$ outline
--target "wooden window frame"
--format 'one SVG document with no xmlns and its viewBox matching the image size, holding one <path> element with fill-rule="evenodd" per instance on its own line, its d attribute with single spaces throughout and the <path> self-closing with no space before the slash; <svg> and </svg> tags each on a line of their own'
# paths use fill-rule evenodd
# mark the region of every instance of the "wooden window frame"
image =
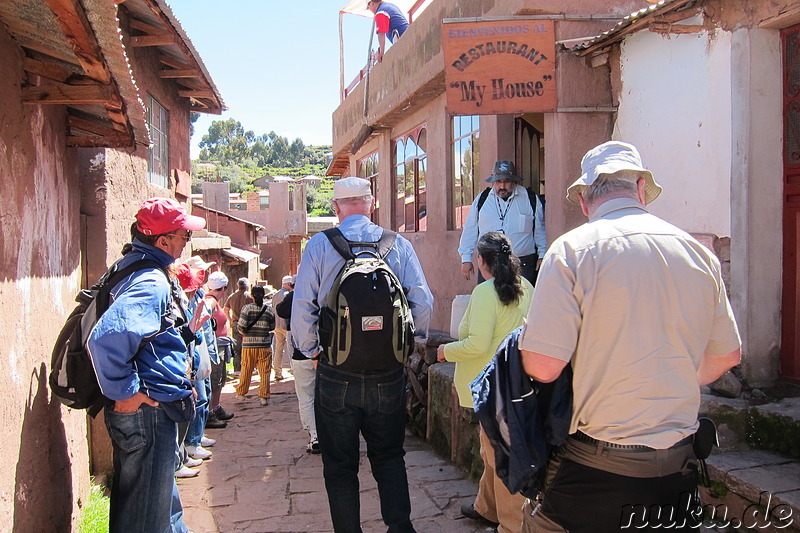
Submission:
<svg viewBox="0 0 800 533">
<path fill-rule="evenodd" d="M 148 150 L 148 179 L 149 183 L 165 188 L 169 188 L 169 111 L 152 95 L 148 93 L 147 112 L 147 121 L 152 143 Z"/>
<path fill-rule="evenodd" d="M 470 207 L 475 197 L 484 188 L 479 176 L 480 166 L 480 115 L 463 116 L 457 115 L 452 117 L 451 124 L 451 150 L 453 167 L 450 183 L 451 192 L 450 197 L 449 229 L 454 230 L 462 229 L 468 215 Z M 477 146 L 477 150 L 471 150 L 470 170 L 470 194 L 465 194 L 464 185 L 464 179 L 461 175 L 461 155 L 460 144 L 468 141 L 472 140 L 471 148 Z M 466 117 L 470 117 L 469 130 L 464 130 L 456 127 L 456 120 L 460 121 Z"/>
<path fill-rule="evenodd" d="M 427 185 L 427 125 L 423 123 L 393 140 L 392 161 L 392 229 L 399 232 L 407 233 L 424 232 L 427 228 L 427 207 L 426 203 Z M 399 175 L 398 171 L 402 164 L 403 168 L 403 187 L 402 210 L 399 205 Z M 402 142 L 404 154 L 403 161 L 398 161 L 398 146 Z M 413 142 L 416 148 L 414 154 L 410 156 L 407 152 L 409 141 Z M 420 144 L 420 139 L 424 140 L 424 147 Z M 400 220 L 402 215 L 402 224 Z"/>
</svg>

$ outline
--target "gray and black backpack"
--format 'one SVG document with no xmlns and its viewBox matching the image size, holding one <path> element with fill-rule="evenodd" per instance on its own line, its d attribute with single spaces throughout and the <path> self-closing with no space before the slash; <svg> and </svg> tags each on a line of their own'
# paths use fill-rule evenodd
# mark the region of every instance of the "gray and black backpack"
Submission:
<svg viewBox="0 0 800 533">
<path fill-rule="evenodd" d="M 113 288 L 121 281 L 137 271 L 149 268 L 159 269 L 169 279 L 167 272 L 161 265 L 152 260 L 140 259 L 120 269 L 118 259 L 93 287 L 79 291 L 76 299 L 77 305 L 66 321 L 55 343 L 51 358 L 51 371 L 49 377 L 49 383 L 54 397 L 63 404 L 73 409 L 86 409 L 92 417 L 96 416 L 107 400 L 102 394 L 91 358 L 86 346 L 89 335 L 104 312 L 109 308 L 111 301 L 110 295 Z"/>
<path fill-rule="evenodd" d="M 337 276 L 325 302 L 321 306 L 319 325 L 320 340 L 327 362 L 344 370 L 391 370 L 403 364 L 413 349 L 414 325 L 408 301 L 400 281 L 384 259 L 396 242 L 396 233 L 385 229 L 379 242 L 357 242 L 347 240 L 337 227 L 324 231 L 334 248 L 346 261 Z M 353 247 L 372 248 L 356 253 L 352 251 Z"/>
</svg>

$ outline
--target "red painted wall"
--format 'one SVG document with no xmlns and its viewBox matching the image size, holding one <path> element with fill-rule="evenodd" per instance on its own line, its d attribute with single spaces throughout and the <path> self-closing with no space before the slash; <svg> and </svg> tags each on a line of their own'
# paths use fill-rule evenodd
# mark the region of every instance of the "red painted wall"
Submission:
<svg viewBox="0 0 800 533">
<path fill-rule="evenodd" d="M 78 501 L 86 501 L 89 485 L 88 455 L 85 412 L 71 412 L 51 398 L 47 378 L 50 368 L 50 353 L 60 326 L 74 306 L 73 298 L 80 287 L 80 195 L 75 153 L 65 148 L 66 121 L 63 106 L 22 105 L 21 101 L 22 51 L 0 26 L 0 145 L 0 176 L 3 182 L 3 197 L 0 203 L 0 304 L 3 326 L 0 330 L 0 381 L 3 385 L 3 400 L 0 404 L 0 438 L 3 452 L 0 456 L 0 511 L 6 529 L 16 531 L 69 531 L 72 520 L 78 513 Z"/>
</svg>

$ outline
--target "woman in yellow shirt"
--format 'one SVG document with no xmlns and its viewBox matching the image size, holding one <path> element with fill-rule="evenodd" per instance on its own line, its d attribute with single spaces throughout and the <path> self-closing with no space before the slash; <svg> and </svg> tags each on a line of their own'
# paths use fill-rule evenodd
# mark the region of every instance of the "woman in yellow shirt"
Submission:
<svg viewBox="0 0 800 533">
<path fill-rule="evenodd" d="M 529 308 L 533 290 L 532 285 L 520 275 L 520 263 L 518 258 L 511 254 L 510 240 L 503 234 L 498 232 L 490 232 L 483 235 L 477 243 L 478 267 L 486 280 L 473 290 L 466 312 L 459 326 L 459 341 L 438 346 L 438 358 L 440 362 L 451 361 L 456 363 L 454 379 L 461 407 L 473 408 L 469 383 L 474 380 L 494 356 L 500 343 L 509 333 L 522 324 Z M 522 508 L 526 499 L 520 494 L 512 495 L 495 473 L 495 457 L 490 443 L 481 427 L 480 436 L 480 451 L 484 464 L 484 471 L 480 481 L 479 491 L 474 504 L 462 506 L 462 513 L 469 518 L 482 519 L 495 524 L 499 523 L 498 533 L 520 533 L 522 525 Z"/>
</svg>

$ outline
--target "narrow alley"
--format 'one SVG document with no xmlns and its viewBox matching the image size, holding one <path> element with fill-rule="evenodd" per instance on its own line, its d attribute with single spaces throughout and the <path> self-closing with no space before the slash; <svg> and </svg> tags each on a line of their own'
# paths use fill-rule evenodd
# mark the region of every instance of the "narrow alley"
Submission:
<svg viewBox="0 0 800 533">
<path fill-rule="evenodd" d="M 225 429 L 206 429 L 206 435 L 218 441 L 210 450 L 215 454 L 201 466 L 198 477 L 178 480 L 187 526 L 196 533 L 288 533 L 332 531 L 322 473 L 322 456 L 306 453 L 307 435 L 300 425 L 294 384 L 291 378 L 272 385 L 272 397 L 268 406 L 261 407 L 253 393 L 246 402 L 236 401 L 233 387 L 238 381 L 229 382 L 224 389 L 222 404 L 236 415 Z M 428 445 L 418 438 L 406 435 L 406 459 L 412 506 L 412 520 L 417 531 L 427 533 L 473 533 L 494 531 L 460 516 L 460 504 L 473 501 L 478 486 L 466 478 L 463 472 L 434 454 Z M 360 473 L 362 522 L 365 533 L 386 531 L 381 519 L 376 485 L 371 475 L 363 441 Z M 255 375 L 250 389 L 255 392 L 259 378 Z"/>
</svg>

